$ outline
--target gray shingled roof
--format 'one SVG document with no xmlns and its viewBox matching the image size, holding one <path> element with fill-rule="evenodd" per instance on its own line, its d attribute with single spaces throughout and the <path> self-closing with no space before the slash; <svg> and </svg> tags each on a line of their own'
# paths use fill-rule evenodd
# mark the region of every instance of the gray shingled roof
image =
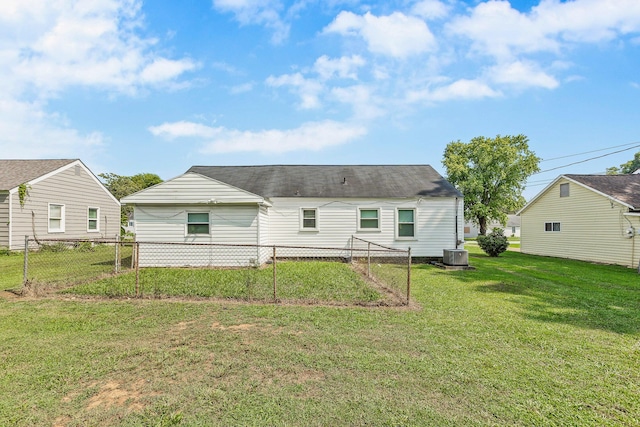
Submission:
<svg viewBox="0 0 640 427">
<path fill-rule="evenodd" d="M 633 210 L 640 210 L 640 174 L 620 175 L 578 175 L 566 174 L 565 177 L 580 183 L 631 206 Z"/>
<path fill-rule="evenodd" d="M 193 166 L 187 171 L 203 175 L 263 197 L 286 197 L 299 196 L 306 197 L 351 198 L 355 197 L 374 198 L 437 197 L 462 197 L 461 193 L 456 189 L 429 165 L 272 165 L 268 166 Z"/>
<path fill-rule="evenodd" d="M 0 190 L 8 191 L 22 184 L 33 180 L 68 164 L 78 159 L 48 159 L 46 160 L 0 160 Z"/>
</svg>

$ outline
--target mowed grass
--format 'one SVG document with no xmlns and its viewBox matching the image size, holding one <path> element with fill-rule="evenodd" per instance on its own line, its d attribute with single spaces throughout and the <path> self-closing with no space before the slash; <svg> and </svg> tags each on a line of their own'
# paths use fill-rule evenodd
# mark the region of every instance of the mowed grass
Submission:
<svg viewBox="0 0 640 427">
<path fill-rule="evenodd" d="M 330 425 L 547 426 L 636 426 L 640 421 L 640 276 L 632 269 L 529 256 L 512 251 L 491 259 L 472 247 L 471 262 L 476 271 L 445 271 L 426 265 L 413 265 L 413 296 L 421 307 L 405 308 L 335 307 L 164 300 L 0 299 L 0 359 L 4 371 L 0 379 L 0 425 L 39 426 L 121 425 L 126 426 Z"/>
<path fill-rule="evenodd" d="M 261 268 L 224 269 L 154 268 L 142 268 L 139 274 L 139 292 L 141 297 L 183 297 L 222 298 L 252 300 L 274 300 L 273 265 Z M 347 264 L 338 262 L 303 261 L 286 261 L 277 263 L 275 292 L 276 298 L 281 301 L 291 301 L 323 303 L 339 302 L 344 303 L 361 303 L 382 301 L 384 297 Z M 110 297 L 135 296 L 135 271 L 74 287 L 65 291 L 70 294 L 106 296 Z"/>
</svg>

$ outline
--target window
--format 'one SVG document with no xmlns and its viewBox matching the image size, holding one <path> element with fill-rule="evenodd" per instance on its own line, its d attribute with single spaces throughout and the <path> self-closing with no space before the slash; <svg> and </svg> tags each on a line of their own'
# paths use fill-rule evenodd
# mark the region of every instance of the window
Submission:
<svg viewBox="0 0 640 427">
<path fill-rule="evenodd" d="M 301 230 L 317 230 L 317 209 L 313 208 L 302 208 L 301 211 Z"/>
<path fill-rule="evenodd" d="M 48 232 L 65 232 L 65 206 L 60 204 L 48 204 L 49 211 L 48 216 Z"/>
<path fill-rule="evenodd" d="M 562 183 L 564 184 L 560 184 L 559 189 L 560 187 L 560 197 L 569 197 L 569 183 Z"/>
<path fill-rule="evenodd" d="M 559 232 L 561 231 L 560 222 L 545 222 L 545 232 Z"/>
<path fill-rule="evenodd" d="M 397 237 L 415 237 L 415 209 L 398 209 L 397 214 Z"/>
<path fill-rule="evenodd" d="M 379 209 L 359 209 L 359 219 L 358 230 L 368 231 L 373 230 L 380 230 L 380 213 Z"/>
<path fill-rule="evenodd" d="M 210 230 L 209 223 L 209 213 L 187 213 L 187 234 L 209 234 Z"/>
<path fill-rule="evenodd" d="M 99 232 L 99 208 L 90 208 L 92 207 L 88 208 L 87 231 L 90 232 Z"/>
</svg>

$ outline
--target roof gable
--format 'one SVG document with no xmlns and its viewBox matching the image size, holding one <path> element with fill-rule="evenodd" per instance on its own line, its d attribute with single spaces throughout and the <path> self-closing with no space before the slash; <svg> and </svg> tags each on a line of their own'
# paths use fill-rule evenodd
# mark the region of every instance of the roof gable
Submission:
<svg viewBox="0 0 640 427">
<path fill-rule="evenodd" d="M 78 160 L 76 159 L 45 159 L 43 160 L 0 160 L 0 190 L 8 191 L 13 189 L 24 183 L 30 182 L 38 178 L 42 177 Z"/>
<path fill-rule="evenodd" d="M 142 190 L 121 199 L 122 204 L 136 204 L 140 203 L 151 204 L 206 204 L 229 203 L 261 203 L 265 200 L 259 196 L 196 173 L 188 172 L 177 177 Z"/>
<path fill-rule="evenodd" d="M 356 198 L 401 198 L 424 197 L 462 197 L 462 194 L 429 165 L 273 165 L 269 166 L 193 166 L 187 171 L 200 174 L 266 198 L 282 197 Z"/>
<path fill-rule="evenodd" d="M 624 205 L 633 210 L 640 210 L 640 175 L 636 174 L 620 175 L 584 175 L 569 174 L 565 175 L 560 175 L 539 193 L 535 196 L 517 213 L 519 215 L 556 185 L 558 181 L 565 179 Z"/>
</svg>

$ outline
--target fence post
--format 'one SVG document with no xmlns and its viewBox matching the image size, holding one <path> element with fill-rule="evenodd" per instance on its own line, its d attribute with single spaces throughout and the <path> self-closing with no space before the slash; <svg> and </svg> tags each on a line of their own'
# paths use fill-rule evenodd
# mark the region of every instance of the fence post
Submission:
<svg viewBox="0 0 640 427">
<path fill-rule="evenodd" d="M 409 305 L 410 301 L 411 281 L 411 247 L 409 247 L 408 250 L 407 274 L 407 299 L 406 304 Z"/>
<path fill-rule="evenodd" d="M 114 266 L 115 274 L 119 274 L 119 266 L 120 262 L 119 255 L 119 236 L 120 235 L 116 234 L 115 239 L 115 255 Z"/>
<path fill-rule="evenodd" d="M 135 242 L 134 246 L 135 250 L 135 296 L 139 298 L 139 242 Z"/>
<path fill-rule="evenodd" d="M 27 282 L 28 274 L 28 244 L 29 240 L 28 235 L 25 235 L 24 257 L 23 272 L 23 285 Z"/>
<path fill-rule="evenodd" d="M 353 251 L 354 241 L 354 237 L 353 234 L 350 240 L 350 262 L 352 265 L 354 261 L 353 258 Z M 640 266 L 639 267 L 640 269 Z"/>
<path fill-rule="evenodd" d="M 273 294 L 274 302 L 277 302 L 277 269 L 276 264 L 277 266 L 276 257 L 276 247 L 274 244 L 273 249 L 272 263 L 273 265 Z"/>
<path fill-rule="evenodd" d="M 368 242 L 367 257 L 367 277 L 371 277 L 370 271 L 371 261 L 371 257 L 370 252 L 371 242 Z"/>
</svg>

